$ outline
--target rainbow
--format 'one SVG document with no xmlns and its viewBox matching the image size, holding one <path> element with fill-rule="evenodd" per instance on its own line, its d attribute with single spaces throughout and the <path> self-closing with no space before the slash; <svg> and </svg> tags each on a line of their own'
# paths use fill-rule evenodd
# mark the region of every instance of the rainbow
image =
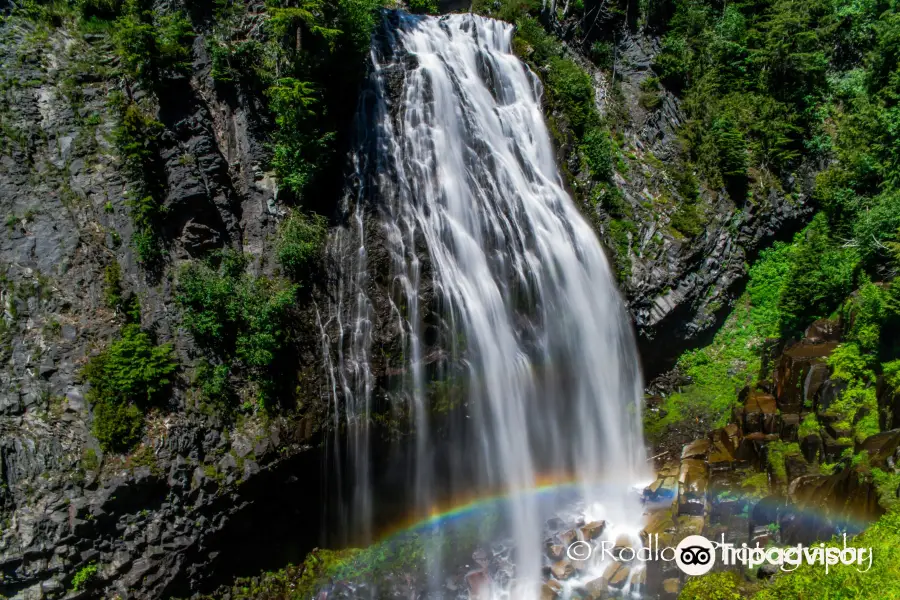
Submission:
<svg viewBox="0 0 900 600">
<path fill-rule="evenodd" d="M 463 495 L 454 497 L 433 506 L 427 514 L 413 513 L 398 521 L 390 524 L 376 533 L 374 546 L 407 534 L 423 532 L 458 522 L 480 512 L 486 512 L 518 495 L 527 494 L 544 497 L 565 492 L 575 491 L 583 484 L 572 475 L 546 475 L 539 477 L 535 487 L 523 490 Z M 816 507 L 799 508 L 792 505 L 792 511 L 799 516 L 818 519 L 825 521 L 830 519 L 825 511 Z M 869 521 L 850 519 L 842 521 L 843 528 L 849 531 L 861 531 L 869 525 Z M 766 502 L 766 498 L 761 499 L 748 494 L 735 494 L 735 498 L 741 500 L 749 500 L 751 505 L 755 503 Z M 714 495 L 717 490 L 711 489 L 709 494 Z M 602 485 L 600 482 L 592 485 Z"/>
</svg>

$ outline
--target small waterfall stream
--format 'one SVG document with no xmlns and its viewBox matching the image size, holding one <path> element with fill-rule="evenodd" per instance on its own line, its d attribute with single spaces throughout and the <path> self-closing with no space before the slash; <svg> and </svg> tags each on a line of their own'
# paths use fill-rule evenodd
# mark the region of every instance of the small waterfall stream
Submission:
<svg viewBox="0 0 900 600">
<path fill-rule="evenodd" d="M 639 523 L 641 510 L 628 489 L 645 475 L 640 413 L 642 384 L 631 327 L 601 245 L 565 190 L 541 110 L 541 83 L 511 51 L 512 25 L 471 15 L 432 18 L 389 12 L 373 46 L 371 79 L 358 115 L 358 148 L 352 159 L 356 178 L 344 201 L 345 223 L 331 239 L 329 251 L 337 270 L 328 315 L 322 315 L 333 392 L 335 427 L 343 433 L 333 449 L 352 470 L 337 476 L 354 479 L 353 498 L 345 500 L 357 537 L 372 537 L 371 424 L 378 410 L 405 423 L 411 449 L 396 466 L 411 490 L 409 511 L 426 514 L 449 495 L 508 494 L 508 526 L 514 550 L 518 600 L 540 597 L 543 519 L 531 491 L 547 476 L 578 482 L 586 510 L 615 523 Z M 434 589 L 442 584 L 434 566 Z M 611 484 L 598 496 L 597 483 Z"/>
</svg>

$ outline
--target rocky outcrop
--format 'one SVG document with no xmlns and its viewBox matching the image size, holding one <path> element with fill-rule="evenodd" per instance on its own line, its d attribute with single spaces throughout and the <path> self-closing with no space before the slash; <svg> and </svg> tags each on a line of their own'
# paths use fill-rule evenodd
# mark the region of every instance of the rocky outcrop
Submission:
<svg viewBox="0 0 900 600">
<path fill-rule="evenodd" d="M 681 206 L 693 200 L 684 196 L 682 177 L 686 167 L 678 131 L 686 119 L 677 96 L 660 86 L 653 103 L 648 104 L 641 84 L 656 76 L 652 63 L 659 50 L 659 39 L 625 31 L 618 35 L 615 68 L 616 90 L 610 82 L 611 73 L 602 71 L 581 56 L 579 49 L 591 40 L 570 40 L 569 51 L 594 80 L 597 107 L 620 135 L 620 160 L 613 177 L 625 204 L 624 215 L 613 216 L 589 200 L 589 179 L 575 145 L 563 144 L 559 149 L 576 196 L 583 202 L 583 208 L 598 224 L 598 230 L 619 267 L 621 284 L 637 329 L 644 368 L 649 379 L 669 369 L 685 349 L 700 346 L 712 336 L 741 290 L 748 268 L 760 250 L 776 239 L 788 239 L 813 214 L 809 199 L 815 167 L 804 164 L 794 176 L 778 182 L 773 176 L 751 183 L 747 199 L 735 199 L 724 189 L 712 189 L 700 180 L 697 208 L 697 231 L 688 235 L 674 228 L 674 218 Z M 630 223 L 626 244 L 613 229 L 615 218 Z M 562 36 L 574 29 L 563 23 L 552 24 Z"/>
<path fill-rule="evenodd" d="M 826 360 L 840 340 L 840 323 L 820 320 L 808 328 L 802 340 L 787 343 L 770 361 L 776 366 L 762 369 L 774 380 L 762 380 L 742 391 L 730 423 L 684 446 L 676 461 L 666 452 L 660 458 L 656 481 L 643 491 L 649 509 L 644 535 L 658 535 L 667 542 L 680 540 L 675 534 L 700 533 L 712 540 L 724 535 L 728 543 L 806 545 L 828 539 L 842 531 L 854 532 L 880 516 L 898 496 L 898 490 L 878 488 L 871 469 L 880 469 L 886 474 L 897 474 L 900 457 L 900 430 L 896 429 L 874 435 L 857 444 L 837 442 L 823 397 L 830 397 L 833 380 Z M 684 575 L 663 566 L 661 572 L 650 571 L 648 577 L 663 598 L 674 598 Z M 800 425 L 811 414 L 827 425 L 800 434 Z M 852 459 L 842 452 L 849 447 L 857 453 Z M 760 572 L 759 577 L 770 577 L 771 573 Z"/>
<path fill-rule="evenodd" d="M 225 428 L 216 416 L 201 413 L 188 393 L 197 352 L 190 338 L 179 329 L 179 311 L 173 297 L 173 280 L 180 261 L 203 256 L 215 248 L 232 247 L 254 257 L 253 270 L 271 270 L 270 246 L 279 212 L 273 177 L 267 173 L 266 124 L 259 110 L 260 99 L 213 84 L 203 35 L 194 39 L 192 75 L 170 80 L 158 96 L 125 87 L 117 75 L 109 36 L 43 26 L 16 17 L 0 22 L 0 210 L 6 224 L 0 238 L 0 498 L 4 526 L 0 532 L 0 594 L 17 598 L 57 598 L 66 594 L 77 571 L 94 564 L 98 569 L 87 590 L 69 597 L 97 597 L 105 593 L 138 598 L 186 596 L 214 577 L 218 567 L 233 575 L 232 558 L 218 548 L 254 538 L 241 524 L 251 524 L 258 509 L 271 518 L 292 520 L 296 507 L 273 510 L 269 491 L 275 485 L 291 487 L 291 471 L 318 444 L 323 412 L 316 378 L 307 378 L 306 406 L 266 420 L 251 418 Z M 104 271 L 118 263 L 125 292 L 140 298 L 142 326 L 175 347 L 182 369 L 170 403 L 149 415 L 142 444 L 128 457 L 104 456 L 91 433 L 91 411 L 79 372 L 87 360 L 115 336 L 123 320 L 103 302 Z M 126 192 L 128 185 L 115 144 L 116 116 L 108 101 L 113 92 L 132 95 L 165 126 L 158 140 L 165 177 L 166 265 L 163 278 L 146 277 L 130 245 L 132 226 Z M 318 526 L 297 535 L 299 552 L 313 547 Z M 321 462 L 303 463 L 304 476 L 316 476 Z M 298 358 L 298 371 L 315 360 L 304 350 Z M 319 509 L 313 501 L 307 519 Z"/>
</svg>

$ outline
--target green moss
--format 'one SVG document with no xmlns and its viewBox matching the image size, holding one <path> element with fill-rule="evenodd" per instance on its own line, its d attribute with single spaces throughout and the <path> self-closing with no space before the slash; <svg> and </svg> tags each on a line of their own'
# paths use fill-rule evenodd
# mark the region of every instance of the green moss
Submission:
<svg viewBox="0 0 900 600">
<path fill-rule="evenodd" d="M 802 455 L 798 443 L 791 443 L 780 441 L 769 442 L 766 446 L 767 461 L 774 477 L 782 483 L 786 482 L 786 471 L 785 462 L 788 457 Z"/>
<path fill-rule="evenodd" d="M 77 592 L 88 589 L 97 578 L 99 568 L 97 564 L 92 562 L 81 568 L 74 576 L 72 580 L 72 589 Z"/>
<path fill-rule="evenodd" d="M 93 471 L 98 469 L 100 465 L 100 462 L 95 450 L 92 448 L 88 448 L 83 452 L 80 467 L 86 471 Z"/>
<path fill-rule="evenodd" d="M 767 472 L 749 472 L 742 480 L 740 485 L 746 495 L 755 498 L 761 498 L 769 495 L 769 484 Z"/>
<path fill-rule="evenodd" d="M 818 420 L 814 413 L 809 413 L 804 418 L 800 424 L 798 430 L 798 438 L 803 439 L 819 432 L 820 428 Z"/>
</svg>

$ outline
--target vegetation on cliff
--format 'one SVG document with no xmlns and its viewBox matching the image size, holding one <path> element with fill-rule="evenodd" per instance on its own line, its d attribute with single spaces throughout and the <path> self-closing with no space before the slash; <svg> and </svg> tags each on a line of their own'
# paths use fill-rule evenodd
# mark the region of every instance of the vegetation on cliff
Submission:
<svg viewBox="0 0 900 600">
<path fill-rule="evenodd" d="M 898 355 L 895 342 L 898 313 L 893 244 L 898 240 L 900 133 L 892 123 L 900 122 L 900 71 L 896 41 L 900 31 L 896 8 L 889 1 L 847 6 L 811 0 L 800 2 L 757 2 L 726 6 L 691 1 L 668 3 L 669 18 L 656 64 L 664 82 L 680 91 L 689 120 L 682 133 L 692 160 L 707 181 L 720 182 L 749 204 L 765 200 L 753 195 L 762 182 L 797 176 L 802 163 L 822 165 L 813 185 L 818 214 L 791 244 L 777 243 L 751 269 L 747 289 L 712 346 L 684 354 L 679 367 L 693 384 L 667 399 L 663 420 L 649 423 L 653 432 L 701 409 L 712 423 L 726 419 L 739 390 L 759 372 L 759 353 L 766 338 L 796 336 L 815 319 L 840 315 L 849 327 L 844 344 L 833 356 L 830 366 L 850 385 L 836 409 L 852 417 L 862 405 L 873 409 L 875 380 Z M 876 410 L 853 426 L 859 438 L 878 431 Z"/>
</svg>

